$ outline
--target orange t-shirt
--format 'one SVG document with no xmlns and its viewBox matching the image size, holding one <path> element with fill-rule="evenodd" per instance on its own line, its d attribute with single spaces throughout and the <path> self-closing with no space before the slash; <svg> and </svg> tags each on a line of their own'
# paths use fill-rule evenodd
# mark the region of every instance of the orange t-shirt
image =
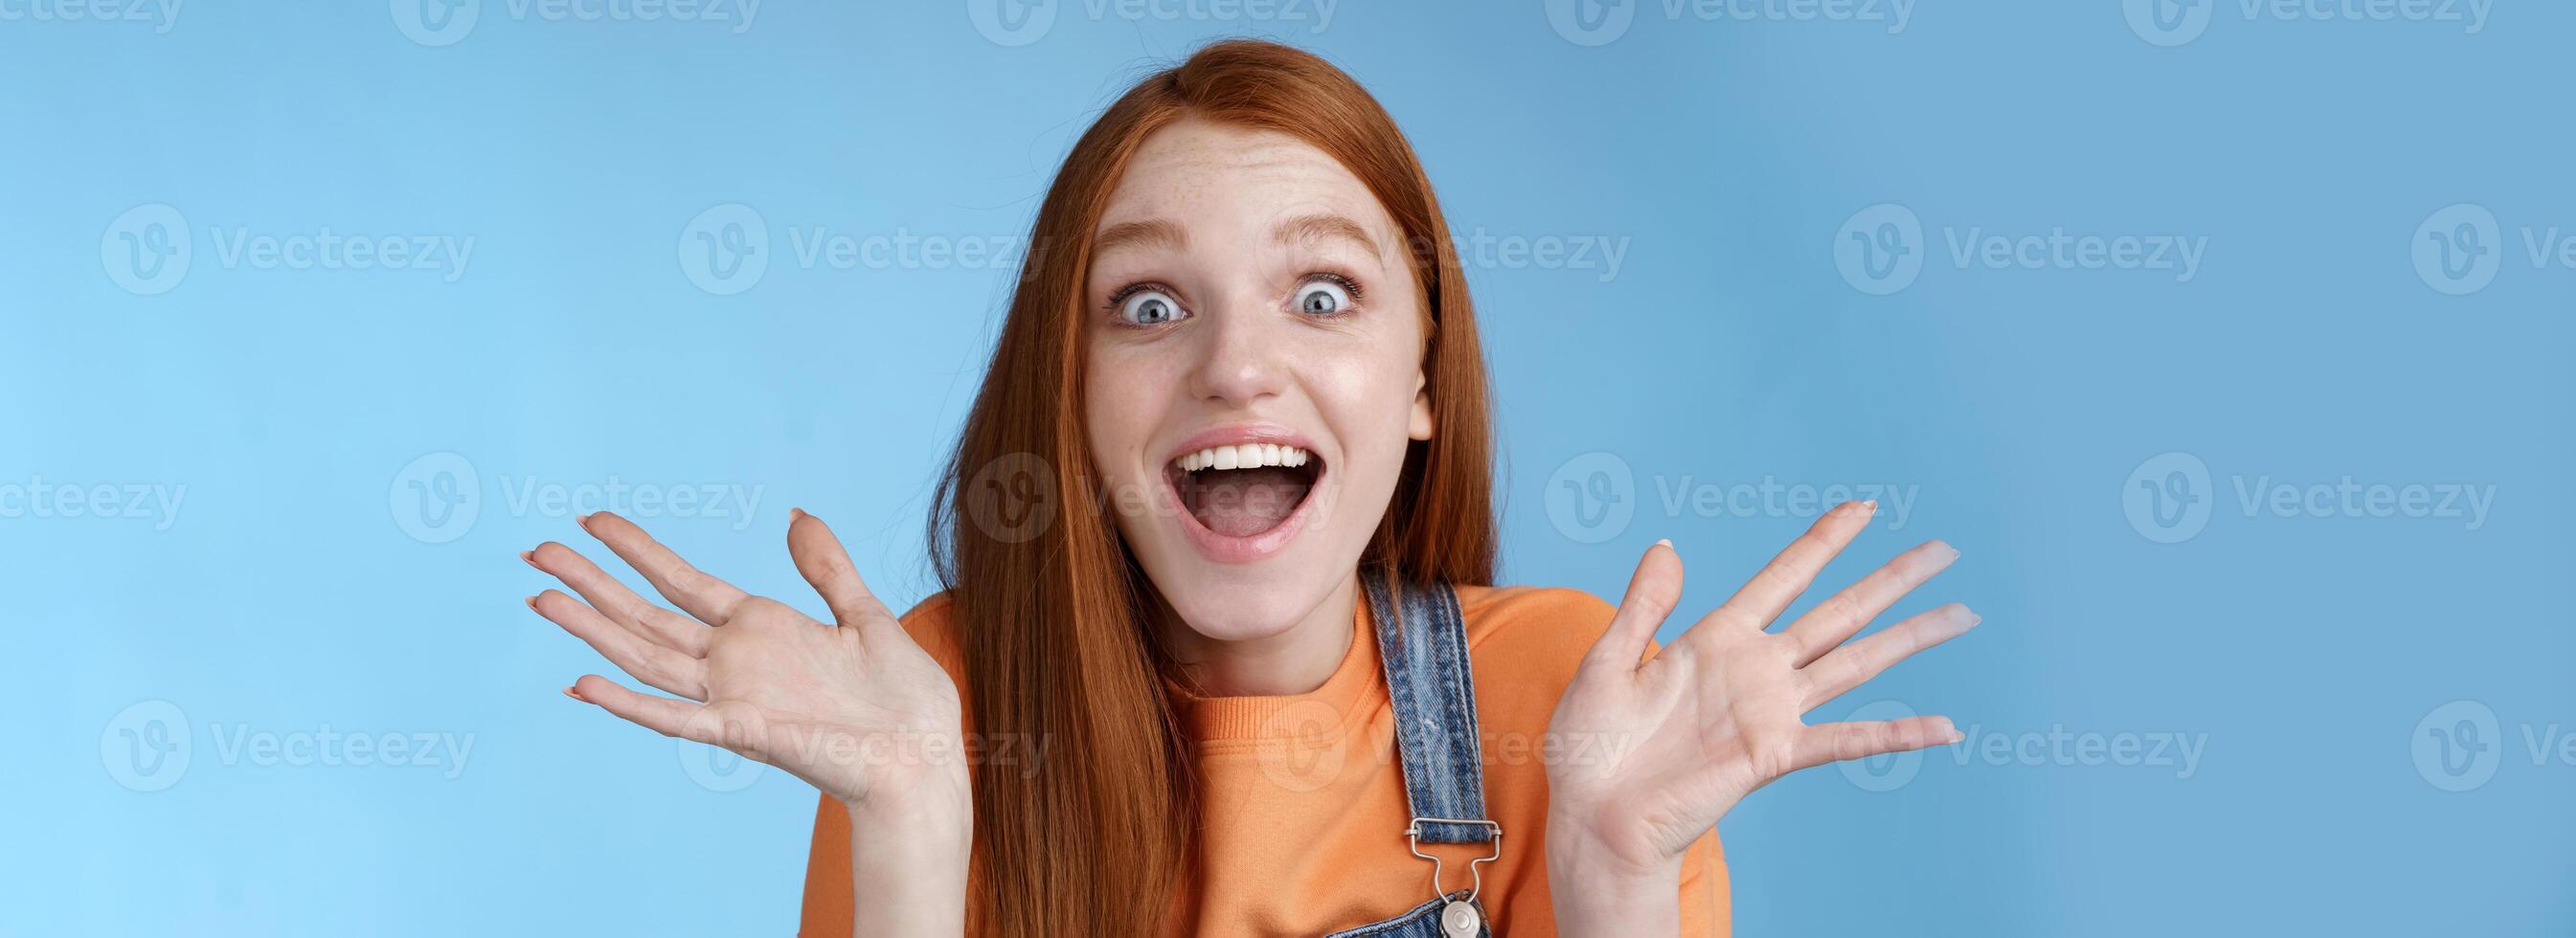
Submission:
<svg viewBox="0 0 2576 938">
<path fill-rule="evenodd" d="M 1404 833 L 1411 816 L 1394 740 L 1392 713 L 1367 602 L 1361 601 L 1349 653 L 1325 684 L 1307 694 L 1270 697 L 1175 697 L 1181 718 L 1195 745 L 1200 821 L 1194 846 L 1200 866 L 1181 880 L 1187 894 L 1175 898 L 1172 935 L 1321 935 L 1398 916 L 1433 898 L 1430 863 L 1410 854 Z M 1483 866 L 1481 900 L 1496 935 L 1549 936 L 1556 932 L 1543 852 L 1547 793 L 1540 748 L 1557 700 L 1583 655 L 1607 628 L 1614 607 L 1586 593 L 1570 589 L 1458 586 L 1473 668 L 1488 817 L 1502 826 L 1500 858 Z M 800 934 L 838 938 L 852 931 L 853 901 L 846 812 L 826 797 L 817 811 Z M 1682 934 L 1720 936 L 1730 933 L 1730 900 L 1723 856 L 1713 829 L 1686 851 L 1679 885 Z M 963 658 L 945 594 L 924 601 L 901 620 L 907 631 L 964 686 Z M 1445 860 L 1445 889 L 1466 888 L 1466 860 L 1486 855 L 1487 844 L 1425 846 Z"/>
</svg>

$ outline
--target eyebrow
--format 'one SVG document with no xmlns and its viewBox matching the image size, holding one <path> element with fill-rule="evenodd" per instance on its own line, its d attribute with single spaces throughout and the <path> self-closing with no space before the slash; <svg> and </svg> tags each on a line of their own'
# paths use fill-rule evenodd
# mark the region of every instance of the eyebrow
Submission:
<svg viewBox="0 0 2576 938">
<path fill-rule="evenodd" d="M 1370 256 L 1376 256 L 1381 252 L 1376 242 L 1361 225 L 1343 216 L 1329 213 L 1320 213 L 1296 217 L 1284 221 L 1274 229 L 1274 237 L 1282 243 L 1319 241 L 1337 238 L 1349 240 L 1366 249 Z"/>
<path fill-rule="evenodd" d="M 1344 216 L 1328 213 L 1318 213 L 1289 218 L 1273 228 L 1274 239 L 1282 243 L 1313 242 L 1344 238 L 1365 249 L 1372 257 L 1380 253 L 1380 248 L 1364 227 Z M 1124 247 L 1159 247 L 1170 250 L 1182 250 L 1188 243 L 1183 227 L 1169 220 L 1153 219 L 1115 224 L 1103 229 L 1094 240 L 1093 252 L 1100 255 Z"/>
<path fill-rule="evenodd" d="M 1157 246 L 1176 251 L 1185 248 L 1187 240 L 1184 230 L 1173 222 L 1157 219 L 1116 224 L 1102 230 L 1095 240 L 1093 252 L 1097 254 L 1128 246 Z"/>
</svg>

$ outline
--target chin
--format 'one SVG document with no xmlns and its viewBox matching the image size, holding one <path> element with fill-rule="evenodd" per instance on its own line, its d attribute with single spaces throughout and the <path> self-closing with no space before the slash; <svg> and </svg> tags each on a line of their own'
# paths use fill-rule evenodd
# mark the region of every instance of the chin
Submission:
<svg viewBox="0 0 2576 938">
<path fill-rule="evenodd" d="M 1214 641 L 1248 641 L 1270 638 L 1290 631 L 1321 603 L 1332 587 L 1331 583 L 1268 582 L 1273 577 L 1259 577 L 1257 582 L 1242 582 L 1241 570 L 1233 576 L 1209 576 L 1210 571 L 1181 571 L 1187 585 L 1177 589 L 1162 589 L 1165 598 L 1188 629 Z M 1307 569 L 1307 579 L 1319 579 L 1317 570 Z"/>
</svg>

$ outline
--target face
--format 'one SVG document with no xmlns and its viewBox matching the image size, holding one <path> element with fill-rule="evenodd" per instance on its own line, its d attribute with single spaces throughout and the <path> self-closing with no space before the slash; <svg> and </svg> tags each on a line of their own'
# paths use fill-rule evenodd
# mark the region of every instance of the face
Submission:
<svg viewBox="0 0 2576 938">
<path fill-rule="evenodd" d="M 1214 640 L 1275 636 L 1309 618 L 1348 580 L 1389 502 L 1410 440 L 1428 439 L 1434 431 L 1421 367 L 1423 302 L 1396 225 L 1362 182 L 1326 153 L 1285 134 L 1185 119 L 1152 133 L 1134 156 L 1100 221 L 1085 290 L 1085 415 L 1094 467 L 1108 485 L 1119 529 L 1163 599 L 1191 630 Z"/>
</svg>

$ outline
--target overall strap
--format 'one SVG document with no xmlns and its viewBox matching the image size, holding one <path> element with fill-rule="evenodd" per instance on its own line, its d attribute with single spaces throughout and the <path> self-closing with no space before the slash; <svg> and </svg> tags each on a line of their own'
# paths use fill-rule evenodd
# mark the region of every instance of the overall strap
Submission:
<svg viewBox="0 0 2576 938">
<path fill-rule="evenodd" d="M 1483 797 L 1481 756 L 1472 673 L 1463 619 L 1454 590 L 1446 583 L 1402 584 L 1390 591 L 1385 572 L 1365 570 L 1359 575 L 1366 589 L 1382 659 L 1413 822 L 1407 833 L 1424 843 L 1488 843 L 1500 838 L 1499 825 L 1487 819 Z"/>
</svg>

